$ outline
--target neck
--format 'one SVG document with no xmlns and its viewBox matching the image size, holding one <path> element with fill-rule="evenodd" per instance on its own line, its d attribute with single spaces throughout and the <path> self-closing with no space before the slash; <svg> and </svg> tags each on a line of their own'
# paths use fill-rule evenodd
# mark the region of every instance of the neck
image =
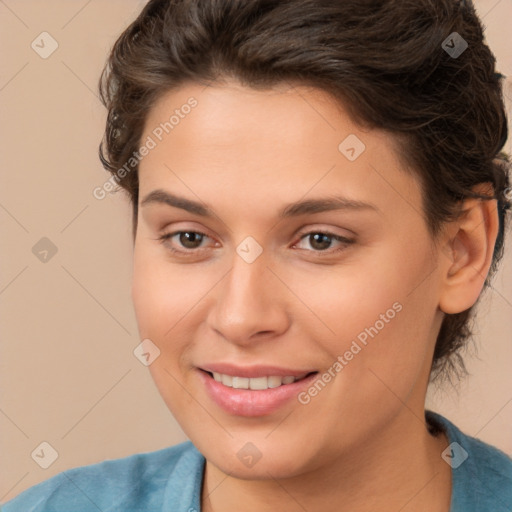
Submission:
<svg viewBox="0 0 512 512">
<path fill-rule="evenodd" d="M 394 422 L 362 445 L 353 447 L 329 464 L 291 478 L 260 480 L 244 480 L 226 475 L 217 467 L 206 461 L 201 500 L 203 512 L 239 512 L 241 502 L 245 512 L 269 512 L 278 509 L 284 512 L 294 512 L 298 510 L 308 510 L 364 512 L 397 512 L 449 512 L 451 492 L 451 468 L 441 459 L 441 453 L 449 443 L 442 432 L 436 438 L 428 432 L 426 425 L 409 410 L 404 408 Z"/>
</svg>

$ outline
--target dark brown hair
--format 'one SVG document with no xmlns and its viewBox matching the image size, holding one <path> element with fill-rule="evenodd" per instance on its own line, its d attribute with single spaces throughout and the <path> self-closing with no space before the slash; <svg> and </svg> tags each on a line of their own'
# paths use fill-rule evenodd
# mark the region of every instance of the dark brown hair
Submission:
<svg viewBox="0 0 512 512">
<path fill-rule="evenodd" d="M 130 172 L 118 173 L 139 147 L 148 112 L 163 94 L 188 82 L 204 84 L 232 78 L 249 87 L 265 89 L 284 82 L 308 85 L 322 89 L 340 101 L 357 123 L 391 132 L 399 144 L 401 156 L 421 182 L 423 194 L 422 210 L 434 240 L 444 222 L 457 217 L 463 198 L 497 199 L 500 228 L 486 287 L 502 255 L 510 192 L 507 157 L 500 151 L 507 140 L 507 123 L 501 89 L 502 76 L 495 70 L 495 58 L 483 39 L 483 28 L 470 1 L 449 0 L 150 0 L 137 18 L 115 42 L 100 80 L 101 99 L 108 111 L 105 135 L 100 147 L 100 158 L 104 166 L 128 193 L 133 205 L 133 231 L 135 236 L 138 204 L 138 165 Z M 465 370 L 459 350 L 471 335 L 472 308 L 457 314 L 445 315 L 435 347 L 431 377 L 450 374 L 449 370 Z M 476 194 L 473 187 L 483 183 L 492 184 L 491 196 Z M 459 56 L 448 51 L 467 43 L 467 47 Z"/>
</svg>

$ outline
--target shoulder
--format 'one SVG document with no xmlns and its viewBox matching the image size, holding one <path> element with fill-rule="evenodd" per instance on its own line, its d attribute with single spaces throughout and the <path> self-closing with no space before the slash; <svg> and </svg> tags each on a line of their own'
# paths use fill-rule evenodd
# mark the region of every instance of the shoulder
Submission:
<svg viewBox="0 0 512 512">
<path fill-rule="evenodd" d="M 197 486 L 197 480 L 202 473 L 203 457 L 191 442 L 187 441 L 183 443 L 156 451 L 131 455 L 123 458 L 108 460 L 98 463 L 66 470 L 24 491 L 13 499 L 1 506 L 2 512 L 60 512 L 120 509 L 127 512 L 136 510 L 161 511 L 165 496 L 169 497 L 169 486 L 175 480 L 179 480 L 177 487 L 183 489 L 186 479 L 189 486 Z"/>
<path fill-rule="evenodd" d="M 441 456 L 452 466 L 452 512 L 469 511 L 493 510 L 493 512 L 510 512 L 512 508 L 512 459 L 502 451 L 491 445 L 464 433 L 446 418 L 429 411 L 427 415 L 430 421 L 434 421 L 445 431 L 450 444 Z"/>
</svg>

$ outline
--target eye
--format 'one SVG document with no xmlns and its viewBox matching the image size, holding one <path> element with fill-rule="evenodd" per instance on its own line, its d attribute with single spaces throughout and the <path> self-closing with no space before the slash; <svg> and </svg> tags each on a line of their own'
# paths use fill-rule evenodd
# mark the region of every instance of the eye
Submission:
<svg viewBox="0 0 512 512">
<path fill-rule="evenodd" d="M 210 238 L 205 233 L 189 230 L 184 231 L 178 231 L 171 233 L 165 233 L 159 236 L 158 240 L 165 245 L 172 252 L 185 254 L 195 252 L 199 249 L 201 249 L 200 245 L 205 239 Z M 180 248 L 173 247 L 170 242 L 175 238 L 180 247 L 186 250 L 180 250 Z"/>
<path fill-rule="evenodd" d="M 203 232 L 188 230 L 183 230 L 170 233 L 164 233 L 158 237 L 158 240 L 167 247 L 167 249 L 173 253 L 180 254 L 187 256 L 198 252 L 205 247 L 201 246 L 202 242 L 211 238 Z M 312 248 L 314 253 L 325 253 L 328 255 L 344 250 L 349 245 L 355 242 L 354 240 L 326 231 L 317 230 L 301 234 L 300 241 L 308 239 Z M 329 250 L 334 241 L 338 243 L 339 247 L 333 250 Z M 172 238 L 176 238 L 175 243 L 171 244 Z M 176 248 L 175 244 L 179 245 Z"/>
<path fill-rule="evenodd" d="M 354 243 L 354 240 L 326 231 L 311 231 L 304 234 L 301 234 L 300 241 L 307 239 L 310 243 L 314 250 L 313 252 L 327 252 L 328 255 L 343 250 L 350 244 Z M 328 250 L 332 244 L 333 240 L 339 243 L 340 247 L 333 250 Z"/>
</svg>

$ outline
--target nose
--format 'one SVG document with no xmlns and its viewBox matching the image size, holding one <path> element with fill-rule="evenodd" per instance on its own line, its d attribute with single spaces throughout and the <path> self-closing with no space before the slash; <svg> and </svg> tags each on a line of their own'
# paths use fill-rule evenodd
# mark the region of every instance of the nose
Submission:
<svg viewBox="0 0 512 512">
<path fill-rule="evenodd" d="M 286 293 L 287 288 L 276 275 L 276 270 L 268 267 L 269 263 L 263 252 L 254 262 L 249 263 L 235 253 L 231 269 L 219 284 L 214 303 L 208 317 L 209 326 L 226 340 L 237 345 L 244 345 L 253 344 L 256 340 L 271 339 L 276 337 L 285 332 L 289 324 L 289 314 L 287 306 Z"/>
</svg>

